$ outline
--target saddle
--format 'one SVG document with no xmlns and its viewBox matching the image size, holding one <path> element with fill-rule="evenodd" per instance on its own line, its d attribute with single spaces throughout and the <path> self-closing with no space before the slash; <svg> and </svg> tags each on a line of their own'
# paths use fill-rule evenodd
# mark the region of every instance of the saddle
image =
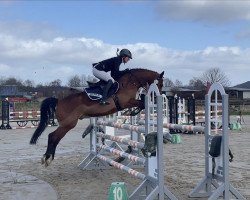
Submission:
<svg viewBox="0 0 250 200">
<path fill-rule="evenodd" d="M 90 99 L 96 101 L 101 99 L 103 95 L 103 89 L 104 89 L 106 84 L 108 84 L 104 81 L 101 80 L 97 82 L 96 83 L 87 81 L 88 85 L 88 87 L 84 90 L 89 98 Z M 115 81 L 109 90 L 107 97 L 108 98 L 117 92 L 119 88 L 119 83 Z"/>
</svg>

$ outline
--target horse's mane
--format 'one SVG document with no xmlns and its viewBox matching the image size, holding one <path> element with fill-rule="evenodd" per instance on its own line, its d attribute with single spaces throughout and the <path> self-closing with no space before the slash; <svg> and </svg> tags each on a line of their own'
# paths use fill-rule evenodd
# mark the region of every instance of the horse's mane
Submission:
<svg viewBox="0 0 250 200">
<path fill-rule="evenodd" d="M 144 72 L 149 72 L 158 74 L 158 73 L 152 70 L 141 68 L 134 68 L 132 69 L 127 69 L 120 71 L 119 72 L 115 77 L 115 79 L 117 79 L 125 75 L 126 74 L 137 72 L 143 71 Z"/>
<path fill-rule="evenodd" d="M 145 71 L 149 72 L 158 73 L 156 72 L 155 71 L 143 68 L 134 68 L 129 70 L 134 71 Z"/>
</svg>

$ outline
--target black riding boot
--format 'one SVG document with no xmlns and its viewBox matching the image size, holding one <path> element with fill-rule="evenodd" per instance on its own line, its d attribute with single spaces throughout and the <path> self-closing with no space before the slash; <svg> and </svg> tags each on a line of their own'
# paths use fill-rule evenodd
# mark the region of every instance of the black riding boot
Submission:
<svg viewBox="0 0 250 200">
<path fill-rule="evenodd" d="M 108 80 L 108 81 L 105 87 L 103 92 L 103 96 L 101 100 L 100 99 L 100 104 L 104 105 L 108 105 L 109 103 L 107 100 L 106 102 L 107 98 L 108 92 L 113 83 L 112 80 Z"/>
</svg>

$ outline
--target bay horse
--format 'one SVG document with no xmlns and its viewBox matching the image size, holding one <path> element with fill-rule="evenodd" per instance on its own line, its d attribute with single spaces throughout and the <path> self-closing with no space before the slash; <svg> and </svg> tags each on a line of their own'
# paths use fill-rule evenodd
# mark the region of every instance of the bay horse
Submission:
<svg viewBox="0 0 250 200">
<path fill-rule="evenodd" d="M 80 92 L 72 94 L 60 100 L 54 97 L 50 97 L 44 100 L 41 105 L 40 110 L 40 122 L 37 128 L 31 138 L 30 144 L 35 144 L 42 133 L 48 125 L 50 116 L 53 110 L 55 113 L 55 115 L 58 122 L 58 127 L 55 131 L 51 132 L 48 136 L 48 140 L 47 149 L 41 160 L 43 164 L 47 167 L 51 162 L 54 159 L 56 148 L 61 139 L 65 136 L 67 132 L 75 127 L 79 119 L 87 118 L 92 117 L 96 117 L 108 115 L 127 108 L 131 108 L 136 107 L 143 109 L 144 107 L 144 101 L 138 100 L 136 98 L 136 94 L 140 87 L 145 89 L 156 80 L 159 82 L 157 84 L 160 91 L 161 92 L 163 84 L 163 79 L 164 71 L 160 74 L 154 71 L 149 70 L 145 69 L 127 69 L 120 72 L 118 76 L 113 78 L 119 83 L 119 88 L 116 94 L 108 98 L 110 105 L 100 105 L 98 101 L 90 100 L 85 92 Z"/>
</svg>

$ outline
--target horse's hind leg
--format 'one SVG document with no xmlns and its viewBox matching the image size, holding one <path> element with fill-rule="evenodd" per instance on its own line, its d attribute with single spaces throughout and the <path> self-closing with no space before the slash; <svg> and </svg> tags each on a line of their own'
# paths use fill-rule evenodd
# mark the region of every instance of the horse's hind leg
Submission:
<svg viewBox="0 0 250 200">
<path fill-rule="evenodd" d="M 41 164 L 44 164 L 46 168 L 49 165 L 54 158 L 56 149 L 57 146 L 60 141 L 66 134 L 72 128 L 62 127 L 58 127 L 56 130 L 48 135 L 48 143 L 46 152 L 42 158 L 41 160 Z"/>
</svg>

